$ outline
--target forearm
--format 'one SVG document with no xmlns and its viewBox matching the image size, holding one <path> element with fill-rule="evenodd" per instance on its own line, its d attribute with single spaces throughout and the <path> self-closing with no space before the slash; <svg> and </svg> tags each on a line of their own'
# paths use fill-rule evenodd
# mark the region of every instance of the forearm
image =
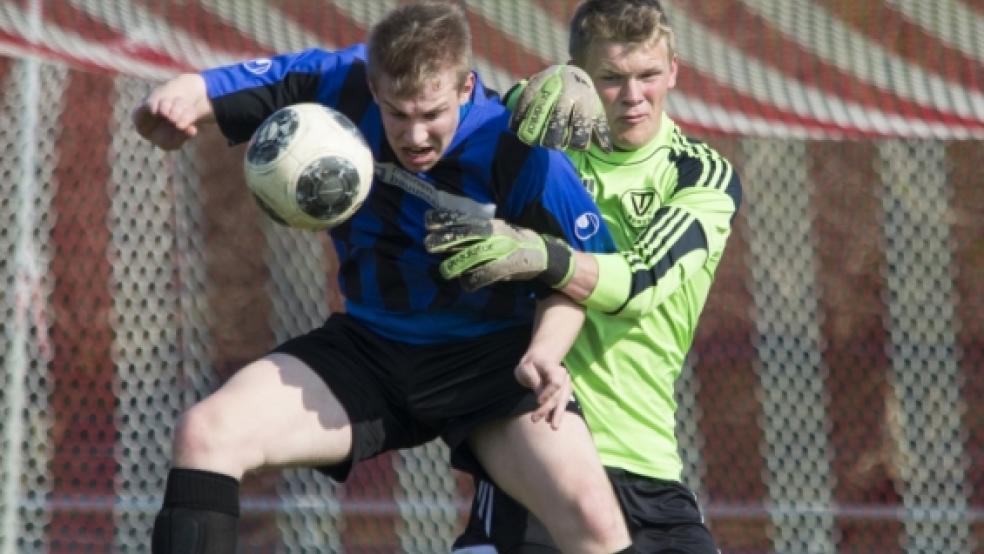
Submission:
<svg viewBox="0 0 984 554">
<path fill-rule="evenodd" d="M 533 390 L 536 394 L 538 406 L 530 416 L 534 422 L 546 418 L 553 429 L 558 429 L 571 396 L 571 379 L 562 361 L 573 344 L 585 318 L 584 309 L 562 294 L 554 294 L 538 303 L 534 330 L 530 345 L 515 369 L 515 377 L 520 384 Z"/>
<path fill-rule="evenodd" d="M 622 317 L 634 318 L 649 313 L 693 278 L 713 270 L 722 256 L 738 201 L 724 191 L 705 188 L 697 190 L 688 189 L 659 210 L 649 228 L 666 230 L 656 233 L 642 232 L 630 248 L 616 253 L 576 254 L 573 276 L 561 291 L 588 308 Z M 660 225 L 671 217 L 677 222 L 676 226 Z"/>
<path fill-rule="evenodd" d="M 598 283 L 599 273 L 598 263 L 594 255 L 585 252 L 575 251 L 573 255 L 575 260 L 575 270 L 572 278 L 560 291 L 578 303 L 582 303 L 591 295 Z"/>
<path fill-rule="evenodd" d="M 585 319 L 585 309 L 563 294 L 553 294 L 538 303 L 536 320 L 530 346 L 528 352 L 536 352 L 538 358 L 544 359 L 548 358 L 559 362 L 567 354 L 578 334 Z"/>
</svg>

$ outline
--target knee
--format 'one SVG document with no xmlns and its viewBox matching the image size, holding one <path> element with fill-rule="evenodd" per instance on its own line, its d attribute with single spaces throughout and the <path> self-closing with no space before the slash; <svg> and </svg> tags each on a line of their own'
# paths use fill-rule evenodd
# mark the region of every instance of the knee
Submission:
<svg viewBox="0 0 984 554">
<path fill-rule="evenodd" d="M 214 405 L 206 400 L 195 405 L 182 414 L 176 425 L 173 441 L 173 460 L 176 466 L 214 471 L 240 478 L 249 468 L 243 457 L 245 450 L 236 446 L 234 428 L 219 406 Z"/>
<path fill-rule="evenodd" d="M 579 487 L 572 501 L 573 520 L 593 539 L 603 544 L 611 544 L 620 541 L 626 534 L 624 518 L 611 490 L 607 482 L 596 485 Z"/>
</svg>

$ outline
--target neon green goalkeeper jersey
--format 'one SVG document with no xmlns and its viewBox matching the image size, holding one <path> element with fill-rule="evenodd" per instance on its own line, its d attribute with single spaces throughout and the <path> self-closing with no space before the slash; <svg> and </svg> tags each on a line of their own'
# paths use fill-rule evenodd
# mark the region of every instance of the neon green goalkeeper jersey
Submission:
<svg viewBox="0 0 984 554">
<path fill-rule="evenodd" d="M 603 463 L 645 476 L 679 481 L 682 467 L 675 434 L 674 384 L 682 368 L 741 198 L 739 178 L 727 160 L 703 143 L 686 137 L 664 113 L 658 137 L 640 150 L 607 154 L 595 147 L 586 152 L 568 152 L 606 221 L 620 252 L 595 256 L 599 263 L 599 284 L 584 303 L 588 308 L 587 321 L 566 360 L 576 391 Z"/>
</svg>

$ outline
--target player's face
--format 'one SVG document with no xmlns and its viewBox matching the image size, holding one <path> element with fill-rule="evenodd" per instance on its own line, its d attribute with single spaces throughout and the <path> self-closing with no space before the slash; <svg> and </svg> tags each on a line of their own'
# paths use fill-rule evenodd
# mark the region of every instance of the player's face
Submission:
<svg viewBox="0 0 984 554">
<path fill-rule="evenodd" d="M 459 124 L 459 107 L 469 100 L 474 84 L 474 78 L 471 74 L 464 86 L 459 88 L 454 70 L 446 70 L 430 81 L 420 93 L 410 97 L 394 95 L 389 77 L 380 75 L 374 88 L 374 96 L 381 109 L 382 121 L 387 139 L 401 165 L 412 172 L 423 172 L 433 167 L 444 154 L 451 142 Z"/>
<path fill-rule="evenodd" d="M 632 150 L 639 148 L 653 139 L 658 132 L 667 93 L 676 85 L 677 61 L 669 58 L 667 42 L 665 38 L 656 43 L 643 45 L 606 41 L 593 41 L 586 52 L 584 69 L 591 77 L 605 107 L 614 145 L 621 149 Z"/>
</svg>

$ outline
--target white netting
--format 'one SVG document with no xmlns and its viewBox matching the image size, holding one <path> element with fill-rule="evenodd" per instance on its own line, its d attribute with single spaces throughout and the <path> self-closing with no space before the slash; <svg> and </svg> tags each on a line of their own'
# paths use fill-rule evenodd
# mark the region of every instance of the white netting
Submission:
<svg viewBox="0 0 984 554">
<path fill-rule="evenodd" d="M 663 1 L 678 36 L 681 76 L 668 108 L 685 129 L 727 155 L 743 178 L 745 200 L 688 362 L 676 386 L 678 433 L 686 481 L 698 492 L 712 529 L 725 552 L 963 554 L 981 551 L 984 535 L 984 269 L 984 203 L 978 159 L 984 148 L 984 8 L 970 0 L 855 2 L 724 0 L 709 2 Z M 336 259 L 326 238 L 276 227 L 259 212 L 241 183 L 241 148 L 230 148 L 211 130 L 178 152 L 162 153 L 136 137 L 128 113 L 156 82 L 180 71 L 314 45 L 341 46 L 357 40 L 396 1 L 68 0 L 7 0 L 0 9 L 0 252 L 0 553 L 149 552 L 148 539 L 168 468 L 171 430 L 180 412 L 278 341 L 316 325 L 341 302 L 334 284 Z M 445 446 L 434 443 L 367 462 L 342 486 L 307 468 L 248 475 L 243 483 L 242 552 L 443 553 L 463 522 L 471 481 L 449 470 Z M 566 23 L 572 0 L 467 0 L 475 37 L 476 68 L 501 91 L 521 76 L 566 58 Z"/>
</svg>

